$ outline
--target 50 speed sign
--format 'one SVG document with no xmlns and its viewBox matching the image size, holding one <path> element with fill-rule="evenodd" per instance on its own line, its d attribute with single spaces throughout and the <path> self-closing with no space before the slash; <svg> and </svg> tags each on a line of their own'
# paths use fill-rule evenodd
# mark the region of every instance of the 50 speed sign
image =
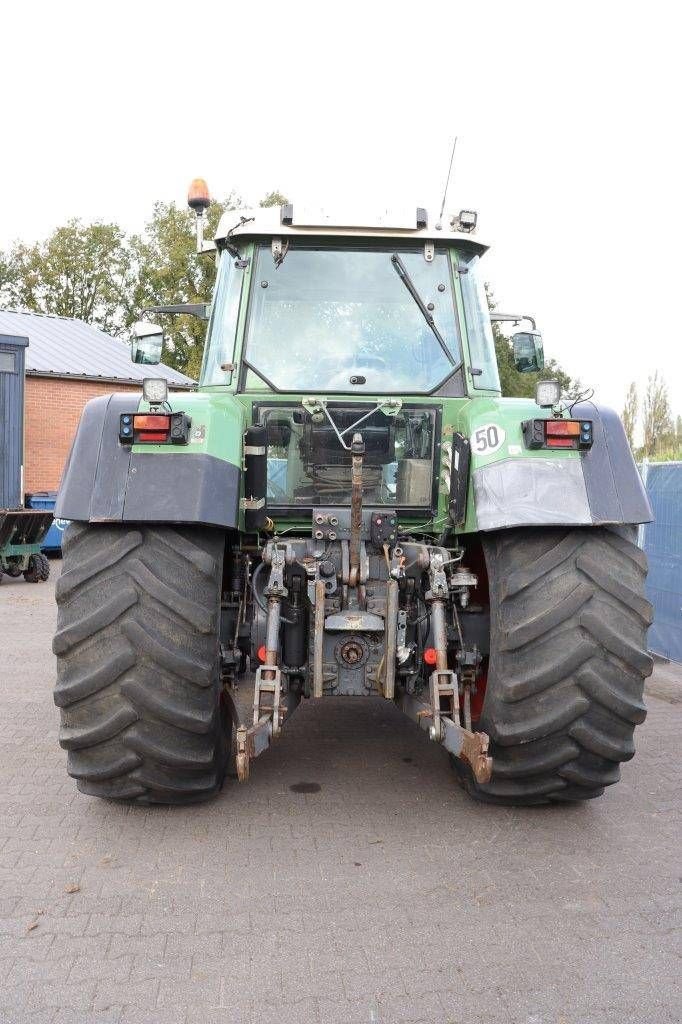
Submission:
<svg viewBox="0 0 682 1024">
<path fill-rule="evenodd" d="M 496 424 L 492 423 L 477 427 L 470 438 L 470 444 L 473 452 L 480 455 L 487 455 L 492 454 L 498 450 L 504 443 L 506 436 L 504 429 Z"/>
</svg>

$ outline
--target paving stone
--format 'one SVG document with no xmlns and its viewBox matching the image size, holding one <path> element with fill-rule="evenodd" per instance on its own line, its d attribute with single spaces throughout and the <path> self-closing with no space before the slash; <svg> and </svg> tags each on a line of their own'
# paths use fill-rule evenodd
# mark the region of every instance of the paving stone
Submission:
<svg viewBox="0 0 682 1024">
<path fill-rule="evenodd" d="M 49 647 L 55 616 L 52 594 L 57 562 L 50 582 L 28 590 L 22 581 L 5 581 L 0 589 L 4 684 L 0 745 L 0 1024 L 365 1024 L 679 1024 L 682 879 L 678 856 L 682 805 L 682 771 L 678 756 L 682 702 L 670 703 L 670 687 L 682 687 L 679 669 L 658 666 L 652 679 L 647 722 L 637 732 L 638 753 L 603 799 L 579 806 L 519 810 L 475 805 L 454 783 L 446 755 L 389 705 L 362 700 L 308 702 L 299 709 L 276 746 L 255 763 L 247 786 L 229 780 L 216 802 L 188 809 L 128 807 L 81 796 L 66 775 L 50 692 L 55 666 Z M 300 781 L 317 782 L 320 791 L 296 794 L 289 787 Z"/>
</svg>

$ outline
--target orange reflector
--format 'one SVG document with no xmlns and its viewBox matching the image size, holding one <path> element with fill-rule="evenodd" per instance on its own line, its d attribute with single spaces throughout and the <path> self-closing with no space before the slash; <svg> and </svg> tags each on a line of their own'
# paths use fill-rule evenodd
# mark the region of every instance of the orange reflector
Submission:
<svg viewBox="0 0 682 1024">
<path fill-rule="evenodd" d="M 580 433 L 580 423 L 577 421 L 561 420 L 546 420 L 546 435 L 549 436 L 577 437 Z"/>
<path fill-rule="evenodd" d="M 257 654 L 258 659 L 261 663 L 265 663 L 266 659 L 266 649 L 265 645 L 261 645 L 258 649 Z"/>
<path fill-rule="evenodd" d="M 424 662 L 429 665 L 436 665 L 438 656 L 435 648 L 430 647 L 425 649 L 423 656 Z"/>
<path fill-rule="evenodd" d="M 135 430 L 168 431 L 170 424 L 170 417 L 167 415 L 153 414 L 135 414 L 133 424 Z"/>
<path fill-rule="evenodd" d="M 140 431 L 137 435 L 135 440 L 140 442 L 157 443 L 165 443 L 168 439 L 168 431 Z"/>
<path fill-rule="evenodd" d="M 574 441 L 572 437 L 547 437 L 546 442 L 547 447 L 566 448 L 574 448 Z"/>
</svg>

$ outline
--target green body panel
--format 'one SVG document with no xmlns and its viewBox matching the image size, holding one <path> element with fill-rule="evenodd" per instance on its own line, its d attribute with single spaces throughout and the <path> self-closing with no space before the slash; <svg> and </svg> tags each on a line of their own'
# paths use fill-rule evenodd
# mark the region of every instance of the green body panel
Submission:
<svg viewBox="0 0 682 1024">
<path fill-rule="evenodd" d="M 8 544 L 0 549 L 0 559 L 12 557 L 22 557 L 41 552 L 41 543 L 28 543 L 26 544 Z"/>
<path fill-rule="evenodd" d="M 497 391 L 475 388 L 476 378 L 470 373 L 471 359 L 459 274 L 453 275 L 456 303 L 456 312 L 465 371 L 465 384 L 469 398 L 435 398 L 429 395 L 404 397 L 409 403 L 436 406 L 441 410 L 441 436 L 434 459 L 435 471 L 440 473 L 438 509 L 433 520 L 404 519 L 404 523 L 416 532 L 439 533 L 448 523 L 448 495 L 444 464 L 441 449 L 457 431 L 472 441 L 470 475 L 480 466 L 511 458 L 580 459 L 577 451 L 534 451 L 526 448 L 521 429 L 523 420 L 550 415 L 529 399 L 503 399 Z M 200 387 L 197 392 L 171 394 L 169 400 L 174 411 L 184 411 L 192 417 L 190 443 L 185 446 L 157 445 L 135 445 L 133 449 L 136 454 L 159 453 L 171 457 L 179 452 L 208 454 L 243 468 L 243 436 L 245 428 L 252 423 L 253 402 L 286 403 L 301 401 L 304 394 L 272 392 L 264 383 L 244 392 L 237 392 L 239 373 L 226 374 L 226 384 Z M 243 245 L 242 255 L 250 261 L 244 275 L 233 357 L 235 367 L 241 363 L 245 339 L 255 251 L 254 243 Z M 494 424 L 504 441 L 491 453 L 476 451 L 476 431 Z M 466 520 L 458 532 L 465 533 L 477 531 L 477 523 L 473 497 L 473 487 L 469 485 Z M 333 394 L 333 401 L 366 404 L 387 397 L 353 394 L 345 395 Z M 292 518 L 275 525 L 290 532 L 295 526 L 310 527 L 309 519 L 303 516 L 298 520 Z M 457 266 L 460 256 L 453 247 L 451 254 L 453 265 Z M 146 411 L 149 407 L 140 400 L 139 411 Z M 240 527 L 243 528 L 243 511 L 240 515 Z"/>
<path fill-rule="evenodd" d="M 441 450 L 456 431 L 471 440 L 470 474 L 479 467 L 510 458 L 527 459 L 581 459 L 577 451 L 528 450 L 525 445 L 521 425 L 524 420 L 546 416 L 548 410 L 541 410 L 531 399 L 504 399 L 493 394 L 466 398 L 434 398 L 427 396 L 410 396 L 409 403 L 436 406 L 441 410 L 441 436 L 433 463 L 440 474 L 439 502 L 436 516 L 427 523 L 423 518 L 418 523 L 414 516 L 404 522 L 414 528 L 423 525 L 426 531 L 436 533 L 448 524 L 448 495 L 444 472 L 449 469 L 448 460 L 441 457 Z M 247 426 L 252 423 L 252 405 L 257 402 L 292 404 L 305 396 L 292 394 L 275 394 L 264 387 L 263 391 L 236 394 L 229 388 L 202 389 L 194 393 L 174 393 L 168 397 L 174 411 L 183 410 L 192 417 L 189 445 L 134 445 L 133 450 L 138 454 L 159 453 L 171 458 L 179 452 L 208 454 L 242 468 L 243 461 L 243 434 Z M 477 452 L 476 432 L 492 425 L 497 428 L 500 444 L 492 454 Z M 465 522 L 458 532 L 466 533 L 478 530 L 472 489 L 470 485 Z M 334 395 L 334 401 L 365 404 L 381 400 L 381 396 Z M 288 519 L 279 525 L 288 530 L 298 521 Z M 147 403 L 139 402 L 140 411 L 147 411 Z M 310 524 L 303 516 L 299 521 L 302 526 Z M 239 523 L 243 527 L 243 513 Z"/>
<path fill-rule="evenodd" d="M 243 434 L 246 425 L 244 405 L 232 394 L 201 391 L 169 393 L 169 403 L 174 411 L 185 411 L 192 419 L 189 444 L 185 445 L 166 445 L 138 444 L 131 446 L 134 452 L 140 454 L 153 453 L 171 456 L 178 453 L 198 453 L 211 455 L 240 467 L 242 463 Z M 140 400 L 137 411 L 148 411 L 148 404 Z"/>
<path fill-rule="evenodd" d="M 18 568 L 22 572 L 28 568 L 30 555 L 37 554 L 41 551 L 41 546 L 38 542 L 37 544 L 8 544 L 0 549 L 0 576 L 3 572 L 9 572 L 10 563 L 14 569 Z"/>
<path fill-rule="evenodd" d="M 522 431 L 522 423 L 529 419 L 548 418 L 549 411 L 538 407 L 532 399 L 502 398 L 497 396 L 444 401 L 444 406 L 448 407 L 448 426 L 450 434 L 453 429 L 468 438 L 471 444 L 470 482 L 466 518 L 460 533 L 472 532 L 478 530 L 471 481 L 471 475 L 477 468 L 511 458 L 524 460 L 537 458 L 557 460 L 578 460 L 582 457 L 578 451 L 549 450 L 545 449 L 531 450 L 526 447 Z M 491 454 L 477 452 L 476 432 L 492 424 L 497 426 L 504 439 L 499 448 Z"/>
</svg>

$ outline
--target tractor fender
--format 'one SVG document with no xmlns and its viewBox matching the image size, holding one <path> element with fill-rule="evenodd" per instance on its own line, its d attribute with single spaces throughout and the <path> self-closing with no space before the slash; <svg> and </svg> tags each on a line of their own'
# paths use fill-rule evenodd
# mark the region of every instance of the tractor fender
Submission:
<svg viewBox="0 0 682 1024">
<path fill-rule="evenodd" d="M 533 452 L 534 457 L 506 458 L 475 468 L 472 474 L 476 515 L 478 528 L 485 531 L 525 526 L 636 524 L 651 522 L 654 515 L 631 452 L 620 417 L 614 410 L 587 401 L 573 406 L 570 417 L 592 420 L 593 426 L 593 446 L 575 458 L 556 459 L 551 451 Z"/>
<path fill-rule="evenodd" d="M 166 452 L 137 452 L 119 441 L 120 414 L 136 410 L 139 398 L 128 393 L 114 393 L 90 400 L 85 406 L 64 471 L 55 509 L 56 518 L 94 523 L 121 522 L 194 523 L 225 528 L 238 528 L 241 472 L 238 466 L 208 453 L 174 448 Z"/>
</svg>

